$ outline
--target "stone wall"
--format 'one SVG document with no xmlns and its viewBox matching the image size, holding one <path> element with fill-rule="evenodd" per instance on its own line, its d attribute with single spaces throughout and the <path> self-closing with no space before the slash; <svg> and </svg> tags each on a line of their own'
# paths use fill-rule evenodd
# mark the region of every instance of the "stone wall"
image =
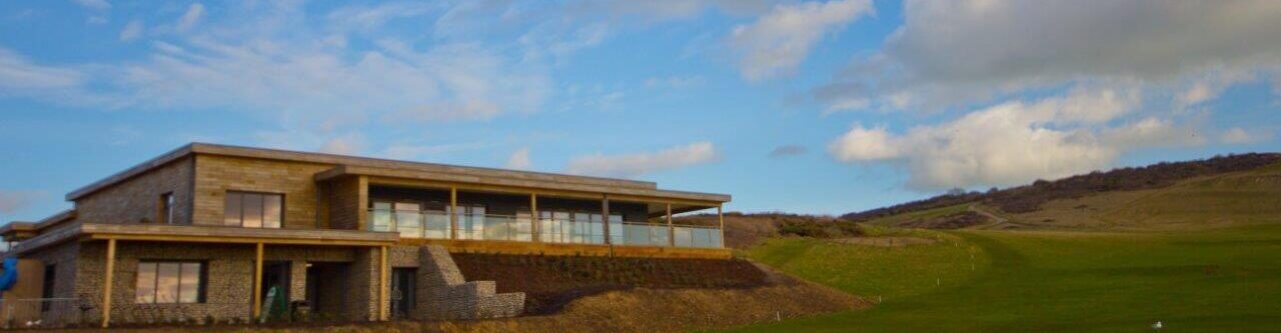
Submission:
<svg viewBox="0 0 1281 333">
<path fill-rule="evenodd" d="M 44 266 L 54 265 L 53 293 L 51 297 L 68 299 L 76 297 L 77 266 L 78 260 L 77 255 L 81 244 L 74 242 L 70 242 L 34 253 L 25 256 L 24 259 L 34 259 L 38 261 Z M 81 321 L 79 307 L 80 303 L 72 301 L 54 301 L 49 303 L 50 310 L 42 315 L 46 318 L 52 319 L 50 324 L 73 324 Z M 26 282 L 42 284 L 43 280 Z M 35 297 L 42 297 L 36 293 Z"/>
<path fill-rule="evenodd" d="M 364 211 L 368 206 L 367 198 L 368 189 L 366 178 L 357 176 L 349 176 L 329 181 L 326 187 L 328 208 L 329 227 L 337 229 L 362 230 L 366 224 Z"/>
<path fill-rule="evenodd" d="M 183 318 L 201 320 L 210 317 L 220 321 L 229 319 L 248 320 L 251 315 L 252 305 L 255 248 L 254 244 L 214 244 L 158 243 L 118 241 L 115 261 L 112 294 L 112 323 L 142 323 L 172 321 Z M 206 302 L 197 304 L 135 304 L 135 295 L 139 260 L 196 260 L 206 263 Z M 264 261 L 290 261 L 290 300 L 306 299 L 305 279 L 307 262 L 348 262 L 359 258 L 358 253 L 375 251 L 336 247 L 268 246 L 264 248 Z M 86 315 L 94 322 L 101 320 L 101 298 L 106 246 L 105 242 L 82 243 L 77 271 L 76 293 L 95 308 Z M 369 306 L 352 306 L 343 311 L 344 319 L 365 320 L 370 319 Z M 343 285 L 344 290 L 361 290 L 362 285 Z M 349 295 L 347 305 L 361 302 Z"/>
<path fill-rule="evenodd" d="M 343 278 L 348 282 L 345 291 L 345 307 L 342 315 L 344 319 L 356 321 L 366 320 L 371 321 L 378 320 L 379 301 L 379 280 L 380 258 L 378 249 L 356 249 L 354 254 L 355 260 L 346 268 L 346 274 Z"/>
<path fill-rule="evenodd" d="M 173 224 L 191 224 L 193 157 L 175 161 L 121 183 L 106 188 L 75 200 L 75 207 L 77 214 L 77 220 L 92 223 L 137 223 L 144 220 L 157 224 L 160 214 L 160 195 L 170 192 L 174 194 Z M 219 202 L 219 210 L 223 203 Z M 218 217 L 221 219 L 221 210 Z"/>
<path fill-rule="evenodd" d="M 525 294 L 520 292 L 497 294 L 494 281 L 475 281 L 467 282 L 458 268 L 454 263 L 450 254 L 444 247 L 433 245 L 419 248 L 421 265 L 418 271 L 417 307 L 414 314 L 414 319 L 427 320 L 468 320 L 512 317 L 520 315 L 524 310 Z"/>
<path fill-rule="evenodd" d="M 315 228 L 319 224 L 317 215 L 319 190 L 314 179 L 314 174 L 330 169 L 333 165 L 242 158 L 213 155 L 196 155 L 194 197 L 194 225 L 222 225 L 224 216 L 225 195 L 226 191 L 246 191 L 284 194 L 284 224 L 284 228 Z"/>
</svg>

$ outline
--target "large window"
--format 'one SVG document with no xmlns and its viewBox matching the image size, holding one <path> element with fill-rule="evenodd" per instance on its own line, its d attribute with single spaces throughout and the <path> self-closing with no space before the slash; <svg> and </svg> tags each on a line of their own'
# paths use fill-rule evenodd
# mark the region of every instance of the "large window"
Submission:
<svg viewBox="0 0 1281 333">
<path fill-rule="evenodd" d="M 204 264 L 200 262 L 154 262 L 144 261 L 139 263 L 135 296 L 135 303 L 147 304 L 199 303 L 204 302 L 205 277 Z"/>
<path fill-rule="evenodd" d="M 174 224 L 174 197 L 172 191 L 161 195 L 159 199 L 159 205 L 158 216 L 160 224 Z"/>
<path fill-rule="evenodd" d="M 240 226 L 250 228 L 280 228 L 283 217 L 282 203 L 284 198 L 279 194 L 228 191 L 226 195 L 224 224 L 230 226 Z"/>
</svg>

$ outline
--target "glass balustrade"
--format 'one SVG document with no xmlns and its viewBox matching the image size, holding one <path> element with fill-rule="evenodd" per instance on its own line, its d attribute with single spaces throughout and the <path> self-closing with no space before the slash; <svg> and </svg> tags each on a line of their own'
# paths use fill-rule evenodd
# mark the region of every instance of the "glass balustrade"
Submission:
<svg viewBox="0 0 1281 333">
<path fill-rule="evenodd" d="M 618 218 L 612 218 L 609 223 L 610 239 L 614 245 L 629 246 L 668 246 L 698 248 L 719 248 L 723 246 L 720 229 L 714 227 L 683 225 L 673 225 L 639 222 L 625 222 Z M 450 239 L 451 235 L 451 222 L 448 214 L 441 211 L 424 211 L 381 209 L 371 209 L 370 214 L 370 231 L 397 232 L 404 238 Z M 458 239 L 471 240 L 493 240 L 530 242 L 534 240 L 533 223 L 528 215 L 458 214 Z M 605 228 L 598 215 L 593 219 L 578 219 L 563 217 L 543 217 L 538 220 L 539 231 L 537 237 L 540 242 L 576 244 L 605 244 Z"/>
</svg>

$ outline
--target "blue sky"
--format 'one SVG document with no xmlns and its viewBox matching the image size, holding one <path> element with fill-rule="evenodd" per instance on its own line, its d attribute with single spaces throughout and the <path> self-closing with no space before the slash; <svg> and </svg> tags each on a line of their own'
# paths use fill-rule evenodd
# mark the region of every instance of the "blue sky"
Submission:
<svg viewBox="0 0 1281 333">
<path fill-rule="evenodd" d="M 1278 150 L 1281 49 L 1281 3 L 1265 1 L 1075 3 L 1071 1 L 690 1 L 228 2 L 77 0 L 73 1 L 0 1 L 0 221 L 39 219 L 71 205 L 61 200 L 64 193 L 192 141 L 652 180 L 667 188 L 733 194 L 732 210 L 838 214 L 931 196 L 951 188 L 986 189 L 1116 167 L 1241 152 Z"/>
</svg>

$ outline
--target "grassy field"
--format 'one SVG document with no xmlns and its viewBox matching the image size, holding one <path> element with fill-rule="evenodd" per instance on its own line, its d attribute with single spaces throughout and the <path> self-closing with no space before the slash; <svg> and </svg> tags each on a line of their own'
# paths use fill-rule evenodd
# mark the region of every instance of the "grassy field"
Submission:
<svg viewBox="0 0 1281 333">
<path fill-rule="evenodd" d="M 939 239 L 935 244 L 896 248 L 851 245 L 812 239 L 775 239 L 747 253 L 750 257 L 790 273 L 858 295 L 884 298 L 883 303 L 871 309 L 743 328 L 735 332 L 1151 332 L 1147 325 L 1160 319 L 1167 325 L 1164 332 L 1281 332 L 1281 226 L 1227 228 L 1190 232 L 1106 233 L 1058 232 L 961 231 L 950 233 L 915 232 L 920 236 Z"/>
</svg>

